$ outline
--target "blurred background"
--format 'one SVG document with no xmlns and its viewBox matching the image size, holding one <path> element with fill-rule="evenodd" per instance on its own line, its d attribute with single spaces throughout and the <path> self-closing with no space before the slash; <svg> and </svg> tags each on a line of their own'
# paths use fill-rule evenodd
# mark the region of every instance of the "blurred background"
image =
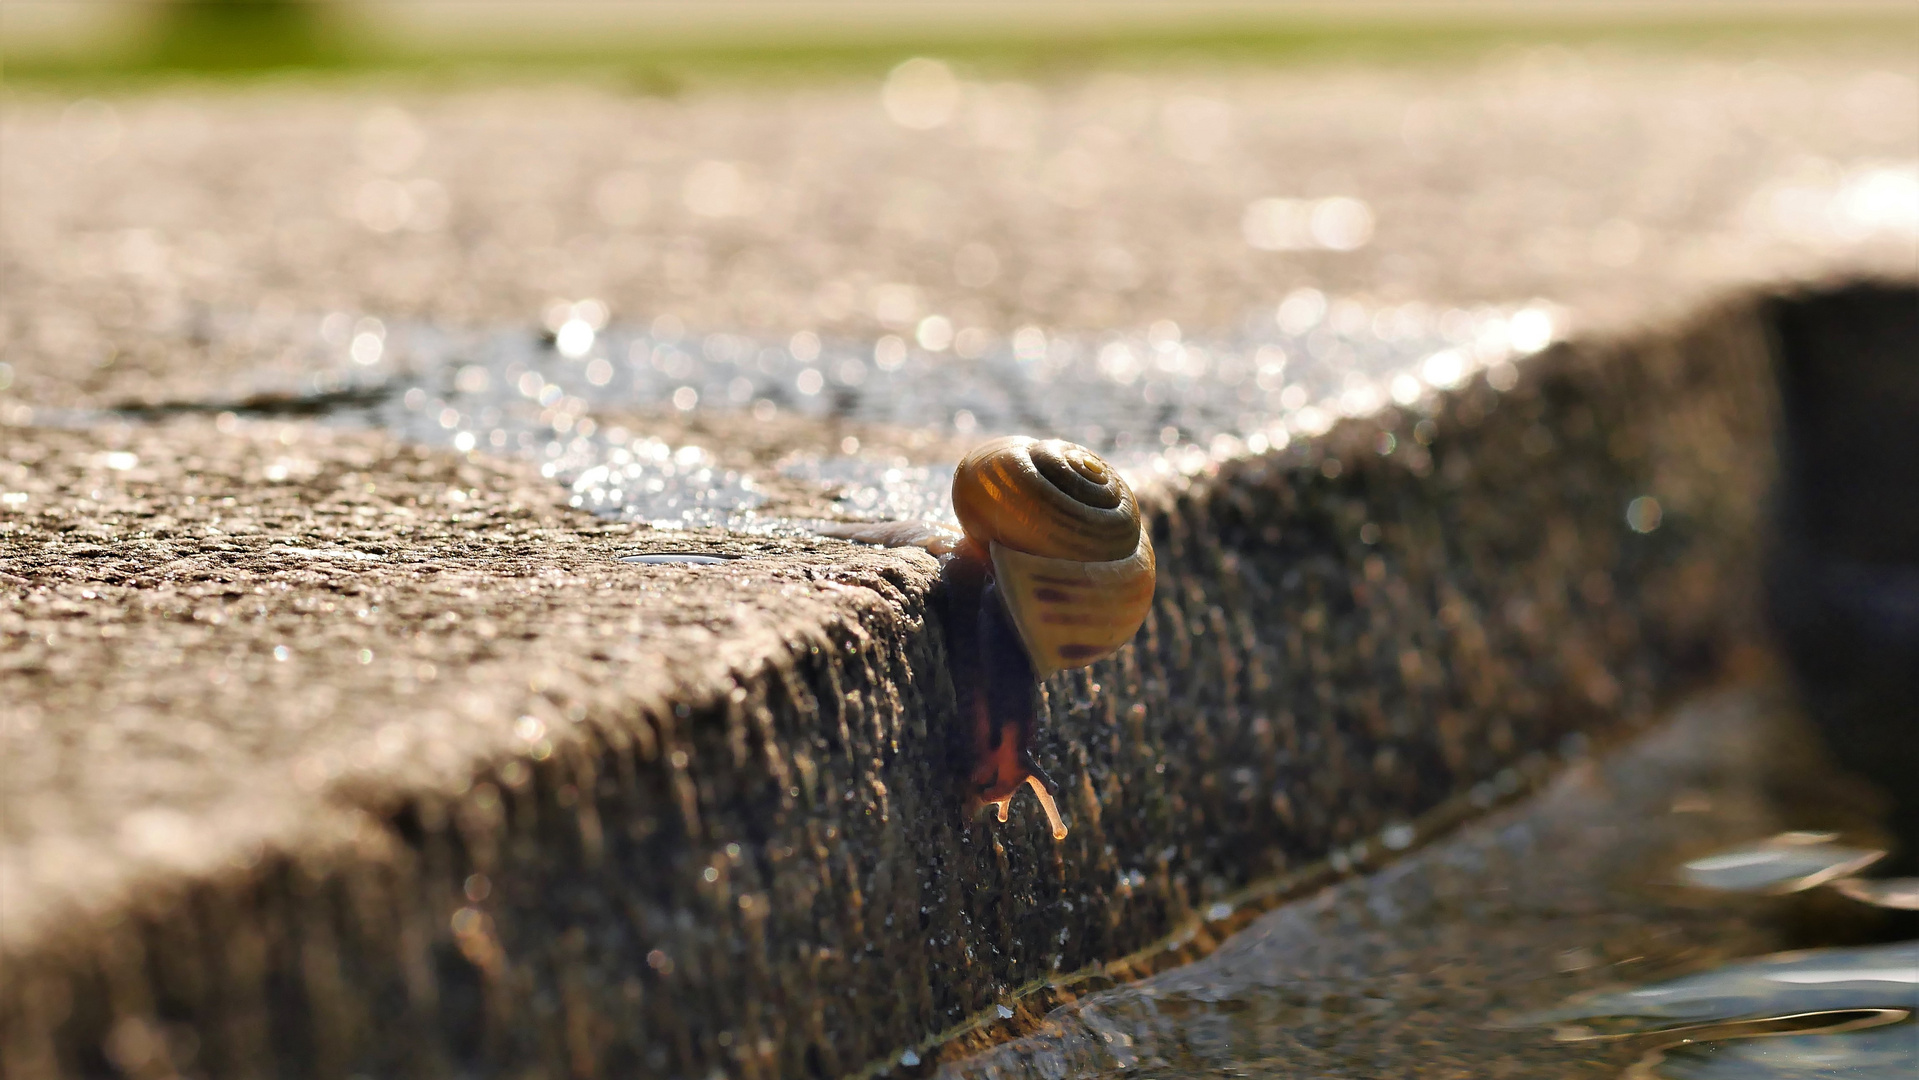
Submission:
<svg viewBox="0 0 1919 1080">
<path fill-rule="evenodd" d="M 1310 0 L 1029 0 L 898 0 L 889 4 L 851 0 L 628 0 L 624 2 L 476 0 L 14 0 L 4 10 L 10 76 L 171 71 L 256 71 L 283 68 L 440 68 L 477 63 L 599 64 L 652 78 L 694 78 L 720 69 L 798 67 L 857 69 L 933 45 L 949 54 L 1055 64 L 1195 51 L 1261 58 L 1481 44 L 1485 38 L 1560 38 L 1597 32 L 1685 41 L 1764 33 L 1846 30 L 1900 19 L 1910 7 L 1895 0 L 1375 0 L 1336 3 Z"/>
<path fill-rule="evenodd" d="M 1190 334 L 1231 335 L 1299 288 L 1368 305 L 1557 303 L 1589 328 L 1681 311 L 1715 289 L 1832 266 L 1904 266 L 1919 171 L 1911 58 L 1919 27 L 1901 2 L 1092 3 L 900 2 L 543 3 L 146 0 L 126 3 L 17 1 L 3 6 L 7 102 L 0 224 L 11 270 L 0 326 L 15 399 L 62 405 L 224 393 L 289 350 L 272 326 L 336 313 L 464 326 L 535 322 L 557 302 L 593 298 L 619 323 L 671 318 L 699 331 L 866 341 L 892 335 L 984 356 L 1026 327 L 1098 333 L 1165 322 Z"/>
</svg>

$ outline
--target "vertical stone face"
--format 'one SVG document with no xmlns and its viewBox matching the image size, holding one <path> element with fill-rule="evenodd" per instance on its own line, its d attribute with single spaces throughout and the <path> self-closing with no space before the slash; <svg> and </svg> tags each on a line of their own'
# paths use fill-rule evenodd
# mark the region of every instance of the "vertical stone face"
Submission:
<svg viewBox="0 0 1919 1080">
<path fill-rule="evenodd" d="M 1160 593 L 1139 638 L 1111 660 L 1048 681 L 1037 758 L 1060 785 L 1071 834 L 1058 844 L 1023 797 L 1008 824 L 959 819 L 950 684 L 923 557 L 799 552 L 766 590 L 809 586 L 851 598 L 718 675 L 689 668 L 664 693 L 622 695 L 617 668 L 597 682 L 531 676 L 542 707 L 578 737 L 475 759 L 465 785 L 339 788 L 345 822 L 328 841 L 265 850 L 232 871 L 160 882 L 94 932 L 14 950 L 0 998 L 0 1073 L 10 1080 L 107 1072 L 277 1076 L 840 1076 L 916 1047 L 924 1065 L 938 1055 L 927 1041 L 1061 976 L 1123 958 L 1185 927 L 1250 884 L 1330 859 L 1336 867 L 1386 852 L 1380 834 L 1556 750 L 1569 736 L 1607 737 L 1648 719 L 1654 703 L 1753 639 L 1759 505 L 1772 462 L 1767 339 L 1755 304 L 1719 308 L 1682 332 L 1557 348 L 1527 363 L 1505 393 L 1477 382 L 1445 397 L 1430 416 L 1409 411 L 1345 423 L 1320 439 L 1141 492 L 1160 559 Z M 559 648 L 587 652 L 604 647 L 558 629 Z"/>
<path fill-rule="evenodd" d="M 1774 503 L 1774 531 L 1767 585 L 1770 612 L 1806 703 L 1835 757 L 1848 769 L 1877 780 L 1892 799 L 1893 872 L 1913 872 L 1919 864 L 1919 737 L 1919 595 L 1919 443 L 1912 435 L 1919 402 L 1919 300 L 1911 288 L 1868 283 L 1773 308 L 1784 422 L 1780 434 L 1782 469 Z"/>
</svg>

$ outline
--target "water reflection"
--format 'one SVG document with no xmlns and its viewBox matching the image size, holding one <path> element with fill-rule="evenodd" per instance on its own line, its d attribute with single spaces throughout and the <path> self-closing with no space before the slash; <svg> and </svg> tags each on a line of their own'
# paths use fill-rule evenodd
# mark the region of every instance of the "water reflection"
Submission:
<svg viewBox="0 0 1919 1080">
<path fill-rule="evenodd" d="M 1594 996 L 1526 1018 L 1520 1022 L 1556 1026 L 1562 1041 L 1661 1035 L 1672 1043 L 1654 1050 L 1627 1073 L 1627 1080 L 1789 1080 L 1845 1077 L 1860 1080 L 1902 1080 L 1919 1075 L 1919 1026 L 1910 1019 L 1919 1008 L 1919 941 L 1886 945 L 1774 955 L 1624 992 Z M 1919 879 L 1872 880 L 1852 876 L 1884 856 L 1884 851 L 1840 845 L 1832 833 L 1788 832 L 1691 860 L 1681 866 L 1681 878 L 1698 887 L 1730 892 L 1791 893 L 1825 885 L 1858 902 L 1884 908 L 1919 909 Z"/>
<path fill-rule="evenodd" d="M 1919 1026 L 1910 1019 L 1919 1006 L 1919 941 L 1779 954 L 1629 990 L 1588 996 L 1563 1006 L 1524 1017 L 1517 1023 L 1555 1027 L 1558 1040 L 1569 1041 L 1650 1037 L 1664 1044 L 1627 1072 L 1628 1077 L 1687 1080 L 1691 1078 L 1842 1077 L 1864 1080 L 1905 1080 L 1919 1073 Z"/>
<path fill-rule="evenodd" d="M 1848 878 L 1833 882 L 1834 891 L 1857 901 L 1881 908 L 1919 911 L 1919 878 L 1878 879 Z"/>
<path fill-rule="evenodd" d="M 1626 1074 L 1626 1080 L 1908 1080 L 1919 1075 L 1919 1026 L 1909 1021 L 1835 1034 L 1801 1034 L 1688 1045 L 1656 1051 Z"/>
<path fill-rule="evenodd" d="M 1854 901 L 1876 907 L 1898 910 L 1919 910 L 1919 878 L 1872 879 L 1855 876 L 1885 856 L 1885 851 L 1839 844 L 1834 833 L 1795 831 L 1723 850 L 1681 864 L 1680 878 L 1697 887 L 1728 892 L 1758 892 L 1781 894 L 1804 891 L 1822 885 Z"/>
<path fill-rule="evenodd" d="M 1883 857 L 1886 852 L 1837 844 L 1832 833 L 1788 832 L 1757 843 L 1739 846 L 1683 863 L 1680 877 L 1694 886 L 1724 891 L 1786 893 L 1801 891 L 1856 873 Z"/>
<path fill-rule="evenodd" d="M 1685 977 L 1628 990 L 1581 997 L 1557 1008 L 1522 1017 L 1516 1024 L 1554 1027 L 1561 1042 L 1647 1038 L 1662 1043 L 1626 1073 L 1627 1080 L 1680 1080 L 1838 1078 L 1889 1080 L 1919 1076 L 1919 1025 L 1911 1017 L 1919 1008 L 1919 940 L 1883 945 L 1786 953 L 1726 965 Z M 1883 856 L 1883 851 L 1839 844 L 1835 833 L 1787 832 L 1690 860 L 1680 867 L 1680 878 L 1697 887 L 1725 892 L 1784 894 L 1825 886 L 1863 904 L 1896 909 L 1919 909 L 1919 879 L 1872 880 L 1853 876 Z"/>
<path fill-rule="evenodd" d="M 1598 994 L 1521 1018 L 1517 1023 L 1530 1026 L 1554 1026 L 1561 1041 L 1679 1032 L 1706 1025 L 1877 1009 L 1919 1010 L 1919 941 L 1895 944 L 1786 953 L 1725 965 L 1713 970 L 1624 991 Z"/>
</svg>

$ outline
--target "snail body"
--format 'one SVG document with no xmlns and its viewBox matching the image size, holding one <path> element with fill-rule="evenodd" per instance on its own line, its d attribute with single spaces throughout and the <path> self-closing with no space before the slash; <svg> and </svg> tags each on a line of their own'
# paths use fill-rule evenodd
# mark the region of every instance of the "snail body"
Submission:
<svg viewBox="0 0 1919 1080">
<path fill-rule="evenodd" d="M 1152 603 L 1156 575 L 1154 553 L 1131 490 L 1114 469 L 1086 448 L 1058 440 L 1006 437 L 987 442 L 966 455 L 955 474 L 952 499 L 963 532 L 925 524 L 889 522 L 826 530 L 831 535 L 889 546 L 918 545 L 942 558 L 943 615 L 954 682 L 966 728 L 968 814 L 992 805 L 1003 823 L 1012 798 L 1023 785 L 1033 788 L 1058 839 L 1067 835 L 1054 788 L 1030 756 L 1038 718 L 1037 683 L 1061 670 L 1085 666 L 1114 653 L 1136 633 Z"/>
</svg>

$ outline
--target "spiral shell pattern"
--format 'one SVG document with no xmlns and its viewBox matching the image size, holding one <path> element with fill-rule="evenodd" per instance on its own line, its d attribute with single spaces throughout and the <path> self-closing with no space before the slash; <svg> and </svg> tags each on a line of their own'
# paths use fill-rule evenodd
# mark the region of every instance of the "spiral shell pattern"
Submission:
<svg viewBox="0 0 1919 1080">
<path fill-rule="evenodd" d="M 1154 551 L 1142 526 L 1133 492 L 1115 470 L 1091 451 L 1064 441 L 1008 437 L 991 441 L 970 452 L 958 467 L 953 486 L 954 507 L 968 538 L 990 555 L 1000 593 L 1039 676 L 1095 662 L 1117 650 L 1136 633 L 1151 605 L 1155 582 Z"/>
</svg>

